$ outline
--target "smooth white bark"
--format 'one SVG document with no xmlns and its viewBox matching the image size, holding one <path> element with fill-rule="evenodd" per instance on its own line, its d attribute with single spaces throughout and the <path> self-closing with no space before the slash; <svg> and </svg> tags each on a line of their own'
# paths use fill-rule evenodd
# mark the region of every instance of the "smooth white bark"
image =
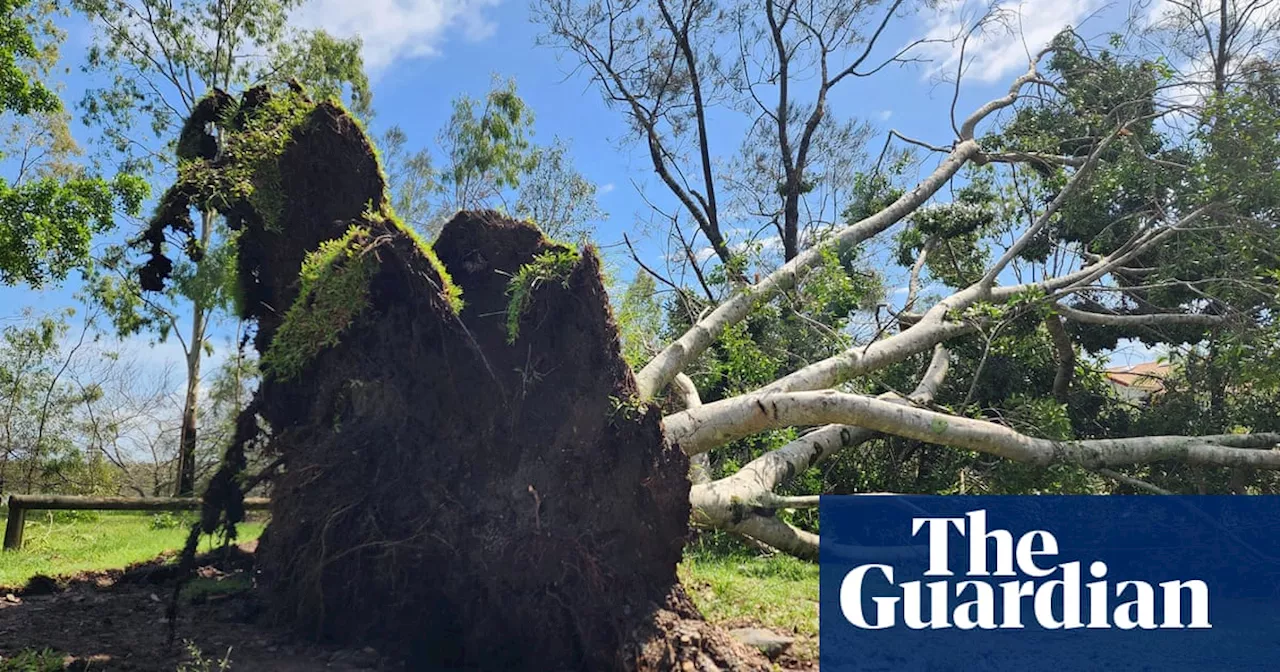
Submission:
<svg viewBox="0 0 1280 672">
<path fill-rule="evenodd" d="M 743 534 L 775 548 L 806 557 L 817 552 L 817 538 L 777 521 L 773 523 L 752 520 L 756 518 L 773 518 L 776 509 L 814 505 L 817 498 L 779 497 L 772 491 L 796 475 L 849 448 L 860 445 L 877 436 L 876 432 L 864 428 L 832 424 L 811 432 L 750 462 L 734 474 L 714 482 L 694 485 L 691 490 L 691 502 L 695 522 Z M 918 404 L 930 401 L 946 375 L 949 364 L 949 352 L 939 345 L 935 350 L 929 366 L 917 387 L 907 400 L 892 394 L 881 395 L 891 403 Z M 800 549 L 799 553 L 787 549 Z"/>
<path fill-rule="evenodd" d="M 742 289 L 697 322 L 680 337 L 669 345 L 636 374 L 640 395 L 644 399 L 651 398 L 669 385 L 676 375 L 712 344 L 726 328 L 746 318 L 758 304 L 794 287 L 807 271 L 819 264 L 827 250 L 846 250 L 884 231 L 917 209 L 949 182 L 958 171 L 980 154 L 980 147 L 973 138 L 977 125 L 994 113 L 1011 105 L 1018 99 L 1022 87 L 1037 79 L 1037 62 L 1044 52 L 1040 52 L 1029 65 L 1028 71 L 1013 82 L 1006 95 L 988 102 L 963 121 L 959 135 L 950 152 L 930 175 L 883 210 L 844 228 L 823 242 L 803 252 L 755 284 Z"/>
<path fill-rule="evenodd" d="M 1081 310 L 1058 304 L 1053 308 L 1065 319 L 1082 323 L 1116 326 L 1200 325 L 1207 326 L 1219 325 L 1226 321 L 1224 316 L 1201 314 L 1162 313 L 1138 315 L 1126 315 L 1110 313 L 1101 313 Z"/>
<path fill-rule="evenodd" d="M 842 423 L 926 442 L 973 450 L 1035 465 L 1072 464 L 1091 469 L 1172 460 L 1193 464 L 1280 469 L 1280 434 L 1238 434 L 1203 436 L 1160 436 L 1072 441 L 1057 441 L 1028 436 L 996 423 L 946 414 L 861 395 L 827 391 L 749 395 L 721 401 L 668 417 L 665 421 L 667 436 L 691 454 L 766 430 L 783 427 Z"/>
</svg>

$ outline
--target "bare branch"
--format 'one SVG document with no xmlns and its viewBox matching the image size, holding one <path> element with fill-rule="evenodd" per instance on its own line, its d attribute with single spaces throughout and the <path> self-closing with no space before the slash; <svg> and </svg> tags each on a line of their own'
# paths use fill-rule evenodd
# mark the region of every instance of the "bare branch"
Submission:
<svg viewBox="0 0 1280 672">
<path fill-rule="evenodd" d="M 1027 73 L 1015 80 L 1006 96 L 986 103 L 966 119 L 961 138 L 933 172 L 913 188 L 884 209 L 840 230 L 821 244 L 806 250 L 755 284 L 744 288 L 717 307 L 711 314 L 700 320 L 647 364 L 636 376 L 641 398 L 651 398 L 717 339 L 725 328 L 746 318 L 754 306 L 794 287 L 807 271 L 819 264 L 827 250 L 843 251 L 884 231 L 918 208 L 931 197 L 981 150 L 971 136 L 978 123 L 997 111 L 1013 104 L 1017 99 L 1020 88 L 1036 78 L 1036 65 L 1033 61 Z"/>
<path fill-rule="evenodd" d="M 1250 467 L 1280 470 L 1280 434 L 1236 434 L 1205 436 L 1161 436 L 1073 441 L 1058 441 L 1031 437 L 999 424 L 901 405 L 866 396 L 828 391 L 743 396 L 717 402 L 670 416 L 664 420 L 668 437 L 690 453 L 773 428 L 813 425 L 835 422 L 849 424 L 915 440 L 973 450 L 1035 465 L 1070 464 L 1090 469 L 1173 460 L 1191 464 Z"/>
<path fill-rule="evenodd" d="M 1085 311 L 1055 303 L 1054 309 L 1065 319 L 1082 323 L 1115 326 L 1195 325 L 1200 326 L 1216 326 L 1226 322 L 1226 318 L 1220 315 L 1198 314 L 1162 313 L 1131 315 Z"/>
</svg>

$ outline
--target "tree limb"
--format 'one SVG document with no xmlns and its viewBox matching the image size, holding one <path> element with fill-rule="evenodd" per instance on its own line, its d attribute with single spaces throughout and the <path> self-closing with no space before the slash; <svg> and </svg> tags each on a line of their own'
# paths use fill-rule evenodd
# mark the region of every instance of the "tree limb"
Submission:
<svg viewBox="0 0 1280 672">
<path fill-rule="evenodd" d="M 1082 323 L 1115 326 L 1191 325 L 1206 326 L 1221 325 L 1227 321 L 1224 315 L 1164 313 L 1132 315 L 1109 313 L 1101 313 L 1076 309 L 1057 303 L 1053 308 L 1065 319 Z"/>
<path fill-rule="evenodd" d="M 1221 466 L 1244 466 L 1280 470 L 1280 450 L 1272 450 L 1280 441 L 1280 434 L 1234 434 L 1203 436 L 1160 436 L 1072 441 L 1059 441 L 1032 437 L 992 422 L 950 415 L 855 394 L 830 391 L 746 395 L 709 404 L 665 418 L 666 435 L 690 454 L 770 429 L 840 422 L 925 442 L 973 450 L 1040 466 L 1068 463 L 1090 469 L 1177 459 L 1185 463 Z"/>
<path fill-rule="evenodd" d="M 961 128 L 961 134 L 951 151 L 931 174 L 884 209 L 842 229 L 821 244 L 808 249 L 753 285 L 743 288 L 694 325 L 647 364 L 637 375 L 640 397 L 649 399 L 666 387 L 673 378 L 715 341 L 725 328 L 744 319 L 756 305 L 794 287 L 806 271 L 819 264 L 827 250 L 843 251 L 884 231 L 918 208 L 946 184 L 957 172 L 981 151 L 972 136 L 978 124 L 995 112 L 1011 105 L 1017 100 L 1021 87 L 1037 78 L 1036 63 L 1043 52 L 1031 62 L 1027 72 L 1015 80 L 1006 95 L 986 103 L 967 118 Z"/>
</svg>

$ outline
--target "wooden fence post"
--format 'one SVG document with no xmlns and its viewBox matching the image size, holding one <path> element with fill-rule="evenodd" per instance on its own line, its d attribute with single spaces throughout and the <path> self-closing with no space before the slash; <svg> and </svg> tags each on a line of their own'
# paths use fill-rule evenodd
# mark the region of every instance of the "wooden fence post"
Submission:
<svg viewBox="0 0 1280 672">
<path fill-rule="evenodd" d="M 3 544 L 3 550 L 17 550 L 21 548 L 25 524 L 26 510 L 22 506 L 11 501 L 9 507 L 4 539 Z"/>
</svg>

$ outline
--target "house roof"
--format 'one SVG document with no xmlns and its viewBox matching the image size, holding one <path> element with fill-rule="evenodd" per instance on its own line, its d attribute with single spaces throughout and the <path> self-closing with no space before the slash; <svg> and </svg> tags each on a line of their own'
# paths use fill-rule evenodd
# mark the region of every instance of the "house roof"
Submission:
<svg viewBox="0 0 1280 672">
<path fill-rule="evenodd" d="M 1162 390 L 1164 386 L 1164 380 L 1171 374 L 1171 368 L 1168 363 L 1148 362 L 1137 364 L 1110 368 L 1105 371 L 1107 378 L 1115 384 L 1126 387 L 1131 387 L 1146 391 L 1153 392 Z"/>
</svg>

